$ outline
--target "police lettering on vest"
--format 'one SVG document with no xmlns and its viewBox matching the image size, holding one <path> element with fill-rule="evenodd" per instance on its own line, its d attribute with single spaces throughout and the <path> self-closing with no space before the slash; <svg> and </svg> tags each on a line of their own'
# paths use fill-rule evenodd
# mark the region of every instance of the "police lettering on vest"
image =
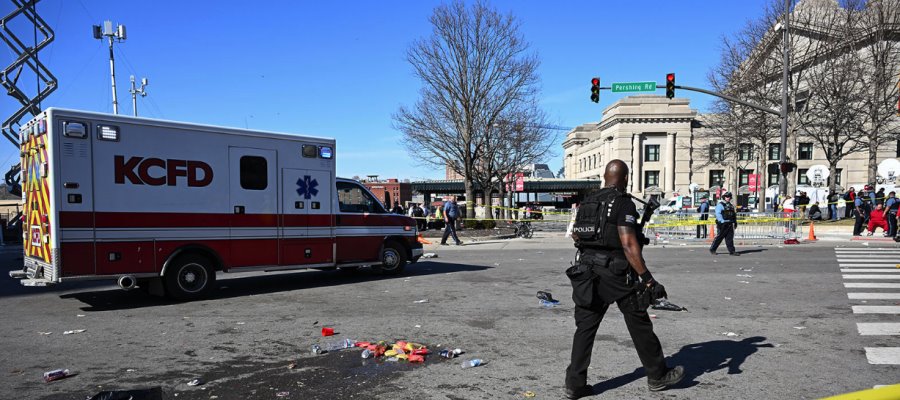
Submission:
<svg viewBox="0 0 900 400">
<path fill-rule="evenodd" d="M 622 247 L 617 228 L 622 217 L 631 224 L 635 224 L 637 219 L 634 205 L 626 195 L 611 188 L 607 188 L 589 195 L 579 207 L 573 227 L 573 233 L 577 239 L 576 246 L 580 248 L 607 249 L 621 249 Z"/>
<path fill-rule="evenodd" d="M 722 201 L 723 208 L 722 215 L 723 219 L 730 222 L 736 222 L 736 214 L 735 207 L 731 203 Z"/>
</svg>

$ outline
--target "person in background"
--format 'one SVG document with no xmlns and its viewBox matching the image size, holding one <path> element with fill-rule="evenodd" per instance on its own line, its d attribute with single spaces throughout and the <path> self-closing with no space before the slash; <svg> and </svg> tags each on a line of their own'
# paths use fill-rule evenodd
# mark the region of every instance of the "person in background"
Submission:
<svg viewBox="0 0 900 400">
<path fill-rule="evenodd" d="M 836 191 L 832 190 L 829 195 L 827 199 L 828 202 L 829 216 L 832 221 L 838 221 L 838 204 L 840 197 Z"/>
<path fill-rule="evenodd" d="M 843 198 L 846 204 L 845 213 L 844 217 L 849 218 L 853 215 L 853 211 L 854 207 L 853 205 L 855 200 L 856 194 L 855 188 L 850 187 L 847 193 L 844 194 Z"/>
<path fill-rule="evenodd" d="M 783 203 L 782 204 L 782 212 L 785 213 L 793 213 L 795 210 L 795 205 L 794 207 L 795 202 L 791 195 L 787 194 L 784 199 Z"/>
<path fill-rule="evenodd" d="M 456 196 L 451 196 L 450 201 L 444 202 L 444 220 L 446 224 L 440 245 L 447 245 L 447 239 L 451 234 L 457 246 L 464 244 L 458 237 L 456 231 L 456 222 L 460 215 L 460 211 L 457 202 Z"/>
<path fill-rule="evenodd" d="M 716 255 L 716 250 L 724 239 L 729 255 L 736 256 L 740 255 L 735 249 L 733 241 L 735 231 L 737 214 L 734 205 L 731 204 L 732 196 L 732 192 L 726 192 L 720 200 L 715 209 L 716 227 L 716 236 L 709 250 L 710 254 Z"/>
<path fill-rule="evenodd" d="M 896 193 L 892 191 L 889 192 L 884 204 L 884 216 L 888 223 L 888 230 L 886 236 L 892 237 L 897 234 L 898 221 L 897 220 L 897 213 L 900 208 L 900 201 L 896 197 Z"/>
<path fill-rule="evenodd" d="M 397 200 L 396 202 L 395 200 L 394 205 L 391 211 L 392 213 L 402 215 L 404 214 L 404 210 L 402 206 L 401 206 Z"/>
<path fill-rule="evenodd" d="M 866 203 L 863 199 L 864 199 L 863 192 L 861 191 L 856 194 L 854 202 L 854 210 L 855 222 L 853 232 L 853 236 L 860 236 L 866 219 L 865 207 Z"/>
<path fill-rule="evenodd" d="M 879 189 L 878 190 L 875 195 L 875 199 L 873 203 L 872 202 L 873 206 L 876 204 L 883 204 L 886 200 L 885 194 L 885 190 L 883 187 Z"/>
<path fill-rule="evenodd" d="M 808 213 L 808 216 L 810 220 L 822 220 L 823 218 L 821 210 L 817 202 L 810 206 Z"/>
<path fill-rule="evenodd" d="M 697 212 L 699 213 L 699 221 L 707 221 L 709 217 L 709 206 L 707 198 L 702 198 L 700 203 L 697 208 Z M 697 238 L 708 238 L 707 225 L 704 223 L 700 223 L 702 224 L 697 225 Z"/>
</svg>

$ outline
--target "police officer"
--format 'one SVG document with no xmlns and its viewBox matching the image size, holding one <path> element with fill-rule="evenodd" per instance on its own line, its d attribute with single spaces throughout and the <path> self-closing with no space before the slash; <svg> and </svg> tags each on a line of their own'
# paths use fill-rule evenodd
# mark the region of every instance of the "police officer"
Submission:
<svg viewBox="0 0 900 400">
<path fill-rule="evenodd" d="M 884 215 L 888 222 L 889 230 L 885 236 L 893 236 L 897 234 L 898 223 L 897 218 L 898 209 L 900 209 L 900 201 L 895 196 L 895 192 L 889 192 L 888 197 L 885 201 L 884 206 Z"/>
<path fill-rule="evenodd" d="M 648 386 L 651 391 L 663 390 L 677 383 L 683 378 L 684 370 L 681 365 L 671 369 L 666 365 L 660 342 L 655 334 L 647 310 L 648 304 L 641 304 L 637 290 L 648 290 L 660 297 L 665 297 L 665 290 L 653 277 L 646 267 L 639 238 L 636 207 L 630 197 L 624 192 L 628 182 L 628 167 L 622 160 L 613 160 L 607 164 L 604 176 L 605 188 L 589 196 L 579 207 L 572 235 L 579 250 L 577 261 L 567 272 L 573 287 L 574 314 L 576 325 L 570 363 L 566 371 L 566 398 L 573 399 L 593 395 L 592 387 L 587 384 L 587 374 L 597 329 L 611 303 L 617 303 L 648 378 Z"/>
<path fill-rule="evenodd" d="M 733 241 L 734 237 L 734 230 L 737 224 L 735 207 L 731 204 L 732 196 L 732 192 L 726 192 L 722 197 L 716 206 L 715 210 L 716 224 L 716 236 L 709 250 L 712 255 L 716 255 L 716 251 L 724 238 L 730 256 L 739 256 L 735 249 Z"/>
</svg>

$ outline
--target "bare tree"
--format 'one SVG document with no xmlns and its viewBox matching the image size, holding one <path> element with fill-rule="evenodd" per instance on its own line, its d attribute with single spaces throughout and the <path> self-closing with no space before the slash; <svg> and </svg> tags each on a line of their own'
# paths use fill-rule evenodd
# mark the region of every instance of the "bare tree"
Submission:
<svg viewBox="0 0 900 400">
<path fill-rule="evenodd" d="M 403 134 L 402 142 L 410 155 L 423 164 L 441 168 L 448 166 L 463 176 L 467 200 L 474 206 L 474 179 L 478 161 L 484 156 L 491 128 L 503 117 L 504 112 L 520 103 L 529 103 L 536 97 L 538 81 L 537 70 L 539 63 L 537 56 L 529 51 L 529 45 L 519 33 L 519 22 L 510 14 L 503 14 L 479 1 L 468 8 L 461 0 L 436 7 L 430 19 L 433 29 L 431 36 L 414 42 L 408 50 L 406 58 L 422 83 L 419 100 L 411 107 L 402 106 L 394 116 L 395 125 Z M 474 207 L 467 208 L 467 217 L 474 218 Z"/>
<path fill-rule="evenodd" d="M 503 118 L 494 125 L 487 136 L 484 155 L 475 165 L 475 176 L 483 190 L 483 202 L 490 214 L 490 200 L 493 192 L 497 191 L 502 200 L 507 190 L 504 184 L 508 177 L 521 170 L 524 165 L 533 163 L 550 154 L 552 149 L 556 143 L 556 135 L 548 127 L 546 115 L 540 108 L 539 104 L 535 101 L 530 103 L 522 103 L 504 113 Z"/>
<path fill-rule="evenodd" d="M 868 158 L 868 171 L 867 182 L 876 182 L 877 156 L 878 148 L 882 145 L 897 139 L 900 134 L 900 123 L 897 122 L 895 109 L 900 89 L 900 30 L 900 0 L 870 0 L 862 12 L 855 38 L 863 43 L 861 60 L 867 72 L 863 75 L 865 91 L 862 98 L 865 121 Z"/>
</svg>

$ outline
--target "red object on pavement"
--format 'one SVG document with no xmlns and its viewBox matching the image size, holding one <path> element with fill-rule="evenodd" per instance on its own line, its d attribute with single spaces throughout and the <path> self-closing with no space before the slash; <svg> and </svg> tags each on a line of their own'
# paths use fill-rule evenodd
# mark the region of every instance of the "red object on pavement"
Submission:
<svg viewBox="0 0 900 400">
<path fill-rule="evenodd" d="M 408 356 L 408 362 L 413 363 L 417 363 L 424 362 L 424 356 L 422 355 L 412 354 Z"/>
<path fill-rule="evenodd" d="M 427 348 L 418 348 L 420 349 L 416 349 L 412 350 L 411 354 L 411 358 L 413 354 L 414 355 L 423 356 L 428 354 L 429 352 Z"/>
<path fill-rule="evenodd" d="M 369 342 L 356 342 L 355 345 L 357 347 L 363 347 L 367 348 L 372 344 Z"/>
<path fill-rule="evenodd" d="M 333 328 L 323 327 L 322 330 L 322 336 L 330 336 L 334 335 L 334 331 Z"/>
</svg>

